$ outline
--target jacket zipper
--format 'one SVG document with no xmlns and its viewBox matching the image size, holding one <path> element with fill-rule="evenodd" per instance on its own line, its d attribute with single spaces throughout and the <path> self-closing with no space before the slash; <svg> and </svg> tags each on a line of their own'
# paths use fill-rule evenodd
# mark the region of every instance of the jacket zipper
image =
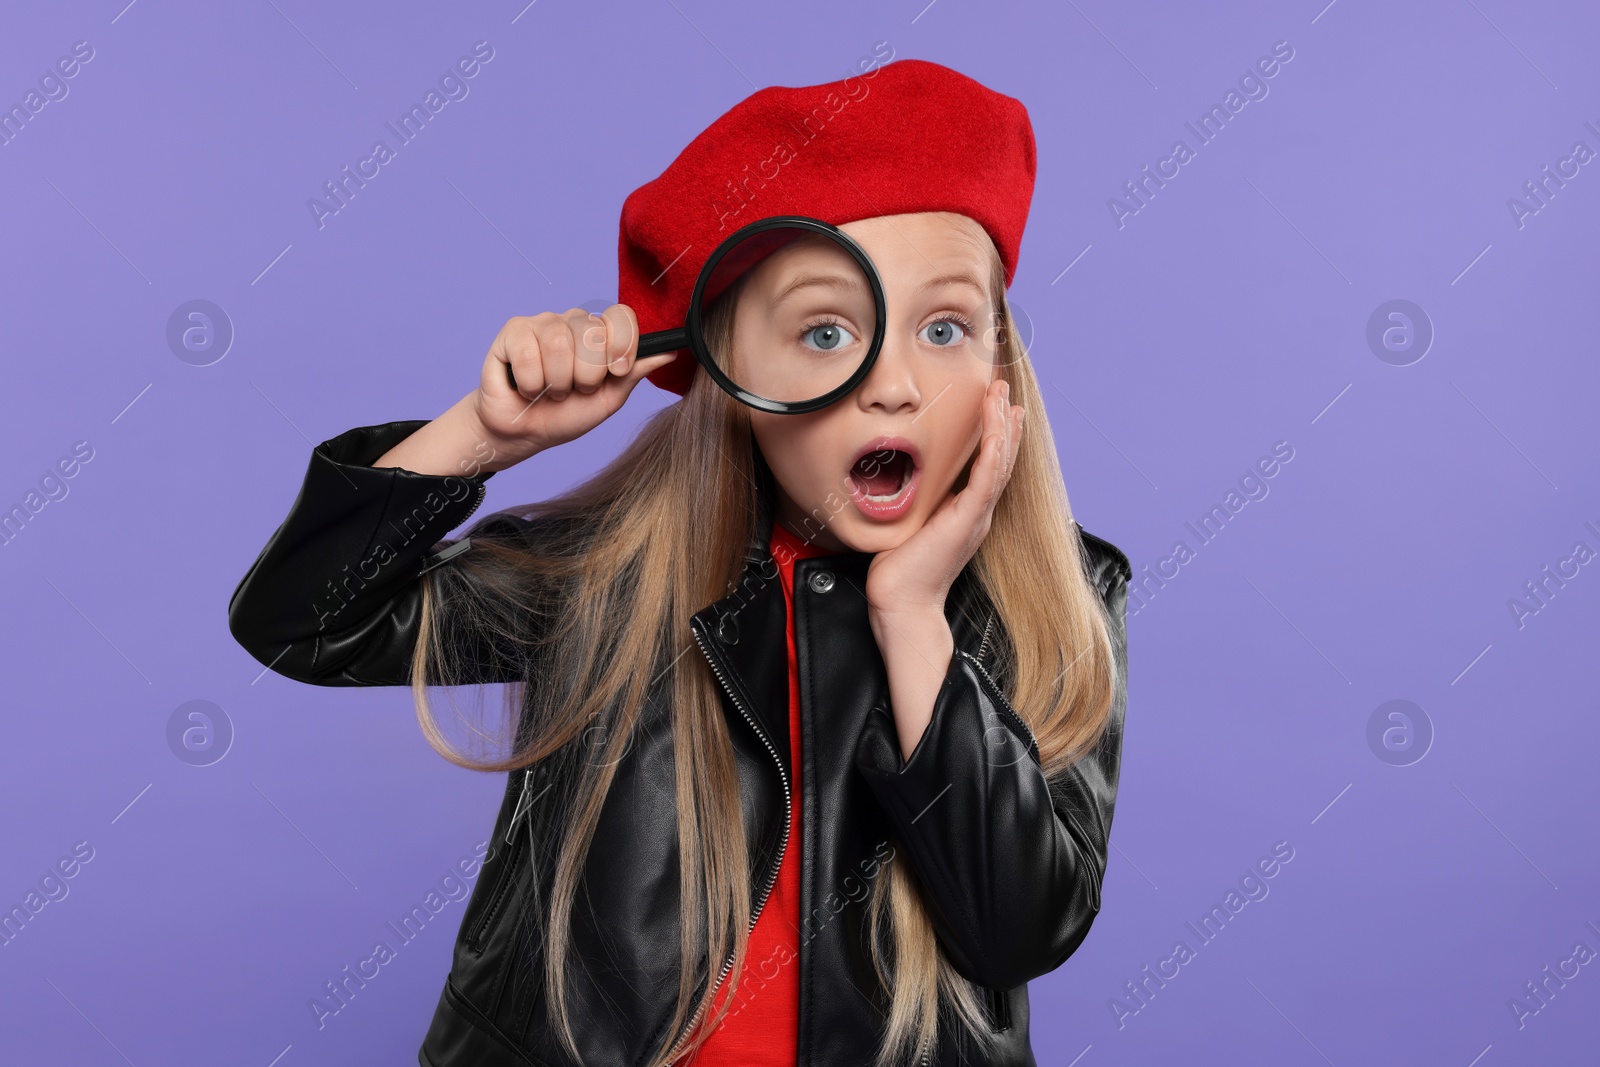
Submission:
<svg viewBox="0 0 1600 1067">
<path fill-rule="evenodd" d="M 774 885 L 785 851 L 791 827 L 791 792 L 788 774 L 775 747 L 730 686 L 721 667 L 696 628 L 691 625 L 691 633 L 701 649 L 723 689 L 765 745 L 779 771 L 784 790 L 785 806 L 784 831 L 767 878 L 749 922 L 749 931 L 753 929 Z M 684 1039 L 693 1029 L 714 1000 L 717 990 L 730 970 L 733 962 L 733 953 L 729 952 L 715 981 L 700 1007 L 686 1024 L 669 1052 L 669 1062 L 675 1057 Z"/>
<path fill-rule="evenodd" d="M 981 643 L 976 656 L 967 655 L 974 660 L 975 664 L 998 692 L 1003 692 L 984 666 L 983 661 L 989 642 L 991 630 L 996 614 L 994 610 L 990 610 Z M 1030 745 L 1037 751 L 1037 741 L 1031 728 L 1010 705 L 1008 701 L 1002 701 L 1002 709 L 1012 721 L 1018 724 L 1027 736 Z"/>
<path fill-rule="evenodd" d="M 481 953 L 484 943 L 484 939 L 505 904 L 518 858 L 525 845 L 524 838 L 516 836 L 514 832 L 517 824 L 525 815 L 531 818 L 532 805 L 529 791 L 545 765 L 541 763 L 524 769 L 512 815 L 502 839 L 506 847 L 500 856 L 501 864 L 495 885 L 484 911 L 467 935 L 469 943 Z"/>
<path fill-rule="evenodd" d="M 991 629 L 995 618 L 995 611 L 991 610 L 988 614 L 988 616 L 984 630 L 982 640 L 977 653 L 977 659 L 981 662 L 983 659 L 989 643 Z"/>
<path fill-rule="evenodd" d="M 486 483 L 480 483 L 477 487 L 477 497 L 472 507 L 460 521 L 462 524 L 474 513 L 482 503 L 486 495 Z"/>
<path fill-rule="evenodd" d="M 493 889 L 485 905 L 483 912 L 467 935 L 467 943 L 476 953 L 481 953 L 485 945 L 485 937 L 500 914 L 511 888 L 514 869 L 523 846 L 519 838 L 511 842 L 504 853 L 499 856 L 500 866 Z"/>
<path fill-rule="evenodd" d="M 958 650 L 957 654 L 969 660 L 998 695 L 1000 711 L 1023 732 L 1027 744 L 1034 756 L 1038 757 L 1038 746 L 1035 734 L 1030 727 L 1014 709 L 998 683 L 984 666 L 979 659 L 964 651 Z"/>
</svg>

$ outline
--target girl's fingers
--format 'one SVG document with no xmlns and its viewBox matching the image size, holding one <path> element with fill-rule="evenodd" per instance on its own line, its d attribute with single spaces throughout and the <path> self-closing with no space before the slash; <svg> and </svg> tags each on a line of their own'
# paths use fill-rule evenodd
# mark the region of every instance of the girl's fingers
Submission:
<svg viewBox="0 0 1600 1067">
<path fill-rule="evenodd" d="M 942 502 L 913 539 L 926 546 L 921 552 L 942 559 L 941 568 L 955 558 L 957 570 L 968 561 L 987 535 L 994 508 L 1009 476 L 1017 454 L 1020 435 L 1022 407 L 1010 405 L 1004 383 L 991 383 L 982 400 L 980 443 L 969 469 L 967 483 L 960 492 Z"/>
<path fill-rule="evenodd" d="M 986 512 L 992 509 L 1005 483 L 1012 440 L 1007 389 L 1007 384 L 1002 378 L 998 382 L 991 405 L 997 441 L 995 445 L 994 472 L 984 499 Z"/>
<path fill-rule="evenodd" d="M 627 305 L 613 304 L 600 315 L 607 329 L 606 361 L 608 370 L 612 375 L 620 377 L 628 374 L 633 368 L 640 333 L 635 312 Z"/>
<path fill-rule="evenodd" d="M 542 363 L 543 374 L 548 387 L 548 398 L 557 401 L 564 399 L 572 390 L 575 358 L 575 341 L 570 325 L 564 316 L 546 312 L 534 317 L 531 321 Z"/>
<path fill-rule="evenodd" d="M 1010 384 L 1002 379 L 998 386 L 999 393 L 997 407 L 1003 434 L 1003 441 L 1000 457 L 1000 470 L 991 503 L 997 502 L 1000 493 L 1008 483 L 1020 450 L 1021 430 L 1025 409 L 1010 402 Z"/>
<path fill-rule="evenodd" d="M 1015 467 L 1016 461 L 1019 454 L 1022 435 L 1022 428 L 1025 417 L 1025 409 L 1018 405 L 1011 405 L 1007 400 L 1008 409 L 1007 420 L 1010 438 L 1006 456 L 1005 475 L 1001 486 L 1008 484 Z"/>
<path fill-rule="evenodd" d="M 618 411 L 639 381 L 684 353 L 672 352 L 638 360 L 639 329 L 632 309 L 617 303 L 598 316 L 576 307 L 564 313 L 545 312 L 534 316 L 513 316 L 494 339 L 480 371 L 480 414 L 486 426 L 510 438 L 527 439 L 546 447 L 581 436 Z"/>
<path fill-rule="evenodd" d="M 608 328 L 604 319 L 581 308 L 571 308 L 565 315 L 575 342 L 573 384 L 574 390 L 582 395 L 594 392 L 608 378 Z"/>
<path fill-rule="evenodd" d="M 1026 408 L 1019 405 L 1016 409 L 1016 427 L 1014 433 L 1014 440 L 1011 461 L 1012 472 L 1020 455 L 1020 448 L 1022 441 L 1022 435 L 1026 417 Z M 1008 473 L 1008 482 L 1010 476 Z"/>
<path fill-rule="evenodd" d="M 974 490 L 974 523 L 985 520 L 990 516 L 1011 476 L 1020 447 L 1023 407 L 1010 404 L 1007 386 L 1002 382 L 992 397 L 986 397 L 984 413 L 984 437 L 979 456 L 969 480 L 969 488 Z"/>
<path fill-rule="evenodd" d="M 983 400 L 981 441 L 978 455 L 973 462 L 966 487 L 959 496 L 964 497 L 969 522 L 977 524 L 992 505 L 998 491 L 1006 445 L 1004 418 L 1001 414 L 1003 402 L 995 386 L 991 386 Z"/>
<path fill-rule="evenodd" d="M 494 367 L 486 360 L 480 384 L 487 396 L 498 397 L 513 391 L 529 401 L 540 394 L 546 384 L 538 340 L 530 317 L 516 316 L 509 320 L 491 347 L 490 360 L 494 361 Z"/>
</svg>

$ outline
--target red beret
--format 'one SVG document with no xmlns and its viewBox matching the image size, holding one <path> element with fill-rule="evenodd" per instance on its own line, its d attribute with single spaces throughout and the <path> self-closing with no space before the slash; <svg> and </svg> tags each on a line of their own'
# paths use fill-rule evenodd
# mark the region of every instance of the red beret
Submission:
<svg viewBox="0 0 1600 1067">
<path fill-rule="evenodd" d="M 966 215 L 982 225 L 999 249 L 1008 287 L 1015 273 L 1019 246 L 1031 202 L 1036 168 L 1035 142 L 1025 105 L 941 64 L 905 58 L 831 83 L 800 87 L 767 87 L 742 100 L 695 138 L 659 176 L 628 195 L 621 212 L 619 250 L 619 301 L 635 309 L 643 333 L 683 326 L 696 276 L 716 245 L 739 228 L 762 217 L 804 214 L 838 226 L 867 217 L 929 211 L 948 211 Z M 676 359 L 648 375 L 658 387 L 685 394 L 698 365 L 685 348 Z"/>
</svg>

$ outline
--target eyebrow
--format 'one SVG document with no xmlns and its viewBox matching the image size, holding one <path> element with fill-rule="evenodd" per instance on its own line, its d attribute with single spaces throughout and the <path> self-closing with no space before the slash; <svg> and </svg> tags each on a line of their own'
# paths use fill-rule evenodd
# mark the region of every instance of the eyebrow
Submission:
<svg viewBox="0 0 1600 1067">
<path fill-rule="evenodd" d="M 980 296 L 986 299 L 988 295 L 987 290 L 970 274 L 958 271 L 951 273 L 943 273 L 926 280 L 917 288 L 920 293 L 948 285 L 964 285 L 972 288 L 978 292 Z"/>
<path fill-rule="evenodd" d="M 775 306 L 799 290 L 808 287 L 824 287 L 838 289 L 844 291 L 855 291 L 861 288 L 859 280 L 839 273 L 818 274 L 809 273 L 799 275 L 782 288 L 771 300 L 771 305 Z"/>
</svg>

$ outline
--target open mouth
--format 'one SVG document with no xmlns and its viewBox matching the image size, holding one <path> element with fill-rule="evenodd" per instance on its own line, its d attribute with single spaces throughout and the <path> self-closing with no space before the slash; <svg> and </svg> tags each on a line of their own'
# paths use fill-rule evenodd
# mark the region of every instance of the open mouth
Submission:
<svg viewBox="0 0 1600 1067">
<path fill-rule="evenodd" d="M 853 502 L 866 517 L 881 520 L 896 519 L 908 510 L 917 491 L 920 457 L 916 445 L 901 437 L 879 437 L 862 448 L 849 470 L 847 480 Z"/>
<path fill-rule="evenodd" d="M 851 469 L 850 478 L 856 490 L 871 501 L 886 503 L 893 501 L 909 484 L 916 465 L 909 453 L 898 449 L 883 449 L 870 452 L 862 456 Z"/>
</svg>

